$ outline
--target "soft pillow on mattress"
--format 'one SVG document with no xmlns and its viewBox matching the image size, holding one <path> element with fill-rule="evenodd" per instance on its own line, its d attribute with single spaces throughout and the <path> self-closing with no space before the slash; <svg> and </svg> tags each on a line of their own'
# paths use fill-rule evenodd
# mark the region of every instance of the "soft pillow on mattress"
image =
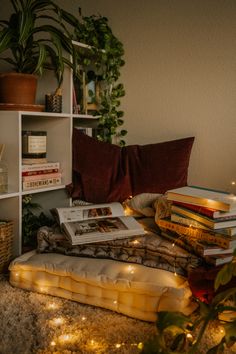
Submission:
<svg viewBox="0 0 236 354">
<path fill-rule="evenodd" d="M 73 184 L 67 187 L 73 199 L 79 198 L 94 203 L 99 203 L 117 201 L 123 202 L 127 198 L 142 193 L 165 193 L 168 189 L 180 187 L 187 184 L 187 180 L 189 160 L 194 138 L 192 137 L 154 144 L 140 145 L 133 145 L 122 148 L 116 145 L 99 141 L 86 135 L 74 127 L 73 134 Z"/>
</svg>

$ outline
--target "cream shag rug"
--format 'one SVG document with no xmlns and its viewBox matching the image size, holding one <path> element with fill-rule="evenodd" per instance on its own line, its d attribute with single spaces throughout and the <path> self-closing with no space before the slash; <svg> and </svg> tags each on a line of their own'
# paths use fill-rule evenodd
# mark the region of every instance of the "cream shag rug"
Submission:
<svg viewBox="0 0 236 354">
<path fill-rule="evenodd" d="M 77 353 L 88 354 L 127 354 L 140 353 L 140 344 L 155 334 L 155 324 L 132 319 L 114 312 L 51 296 L 39 294 L 11 287 L 6 277 L 0 276 L 0 354 L 44 354 L 48 353 L 61 354 L 73 354 Z M 202 353 L 206 353 L 205 349 L 207 344 L 211 344 L 212 338 L 208 337 L 206 343 L 204 344 Z M 228 351 L 228 353 L 235 353 L 235 351 Z M 219 329 L 215 328 L 215 334 Z"/>
</svg>

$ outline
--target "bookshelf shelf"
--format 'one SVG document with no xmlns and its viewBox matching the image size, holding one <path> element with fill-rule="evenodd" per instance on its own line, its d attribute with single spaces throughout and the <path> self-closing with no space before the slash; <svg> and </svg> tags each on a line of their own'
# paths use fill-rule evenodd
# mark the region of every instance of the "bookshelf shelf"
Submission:
<svg viewBox="0 0 236 354">
<path fill-rule="evenodd" d="M 98 119 L 98 117 L 88 114 L 73 114 L 73 71 L 67 68 L 65 71 L 62 90 L 63 94 L 63 112 L 59 113 L 0 110 L 0 143 L 5 145 L 5 149 L 3 158 L 8 167 L 8 193 L 0 194 L 0 219 L 9 219 L 14 221 L 14 227 L 13 256 L 16 257 L 22 253 L 22 200 L 25 195 L 32 194 L 35 202 L 41 205 L 45 213 L 49 215 L 52 207 L 63 207 L 71 205 L 71 201 L 66 191 L 66 185 L 70 184 L 72 180 L 72 136 L 73 126 L 81 125 L 88 128 L 95 126 Z M 22 190 L 22 130 L 47 131 L 47 161 L 60 162 L 60 166 L 62 173 L 62 184 L 50 187 L 28 190 Z M 37 99 L 37 103 L 41 105 L 44 101 L 46 93 L 55 90 L 55 82 L 49 75 L 45 78 L 41 78 L 38 86 Z"/>
</svg>

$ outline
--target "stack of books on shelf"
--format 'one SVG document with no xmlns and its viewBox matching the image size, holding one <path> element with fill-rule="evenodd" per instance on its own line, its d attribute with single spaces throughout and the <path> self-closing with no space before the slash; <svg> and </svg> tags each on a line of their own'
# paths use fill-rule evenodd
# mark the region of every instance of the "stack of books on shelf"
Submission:
<svg viewBox="0 0 236 354">
<path fill-rule="evenodd" d="M 22 188 L 24 191 L 41 188 L 50 187 L 61 185 L 62 181 L 62 175 L 60 169 L 60 162 L 45 162 L 47 163 L 27 164 L 22 164 Z"/>
<path fill-rule="evenodd" d="M 231 194 L 198 187 L 191 187 L 187 186 L 167 191 L 166 196 L 167 200 L 170 201 L 170 217 L 156 220 L 162 231 L 162 235 L 182 247 L 194 252 L 204 258 L 206 262 L 215 266 L 226 263 L 231 262 L 233 258 L 233 252 L 236 247 L 236 196 Z"/>
</svg>

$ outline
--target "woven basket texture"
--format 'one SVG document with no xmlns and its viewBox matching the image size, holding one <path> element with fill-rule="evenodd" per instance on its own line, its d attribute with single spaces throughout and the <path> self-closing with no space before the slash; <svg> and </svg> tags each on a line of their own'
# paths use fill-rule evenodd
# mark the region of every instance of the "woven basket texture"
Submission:
<svg viewBox="0 0 236 354">
<path fill-rule="evenodd" d="M 9 264 L 11 260 L 13 247 L 13 222 L 11 221 L 1 221 L 0 224 L 0 273 L 6 272 Z"/>
</svg>

